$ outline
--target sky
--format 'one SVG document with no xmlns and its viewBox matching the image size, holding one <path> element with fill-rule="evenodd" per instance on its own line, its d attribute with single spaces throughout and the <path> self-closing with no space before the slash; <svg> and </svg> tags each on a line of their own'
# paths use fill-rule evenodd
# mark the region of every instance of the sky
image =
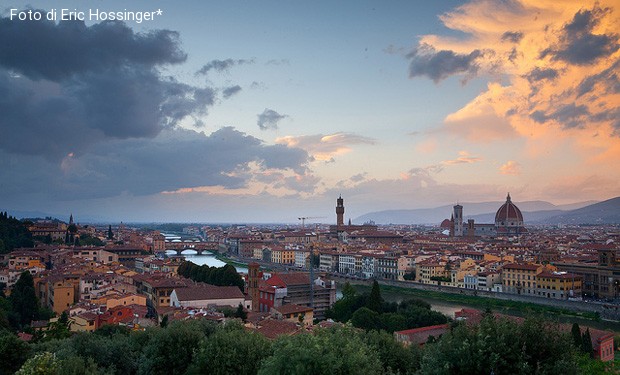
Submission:
<svg viewBox="0 0 620 375">
<path fill-rule="evenodd" d="M 377 210 L 427 208 L 460 202 L 502 201 L 509 191 L 514 202 L 544 200 L 558 205 L 620 196 L 620 7 L 616 0 L 582 1 L 529 0 L 416 2 L 408 1 L 299 1 L 47 0 L 7 0 L 0 8 L 0 210 L 42 212 L 128 222 L 298 222 L 299 217 L 313 217 L 315 222 L 334 223 L 336 197 L 343 195 L 347 220 Z M 90 13 L 155 12 L 149 20 L 103 21 Z M 83 20 L 61 20 L 62 9 L 84 13 Z M 41 20 L 18 19 L 24 9 L 43 15 Z M 57 20 L 45 19 L 54 10 Z"/>
</svg>

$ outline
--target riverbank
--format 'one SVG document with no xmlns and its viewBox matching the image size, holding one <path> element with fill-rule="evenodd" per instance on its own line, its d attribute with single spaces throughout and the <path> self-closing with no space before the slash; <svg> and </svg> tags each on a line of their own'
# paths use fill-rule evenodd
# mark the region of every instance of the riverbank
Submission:
<svg viewBox="0 0 620 375">
<path fill-rule="evenodd" d="M 212 253 L 215 257 L 218 260 L 227 264 L 233 265 L 237 268 L 243 268 L 247 269 L 248 268 L 248 264 L 229 258 L 219 253 Z"/>
<path fill-rule="evenodd" d="M 524 317 L 535 315 L 541 315 L 545 318 L 558 321 L 562 323 L 571 323 L 576 322 L 582 325 L 587 325 L 598 329 L 611 330 L 615 332 L 620 332 L 620 322 L 601 320 L 597 312 L 578 311 L 526 302 L 499 299 L 426 290 L 405 288 L 387 285 L 381 285 L 381 293 L 385 300 L 397 302 L 401 300 L 412 298 L 418 298 L 433 304 L 433 300 L 445 304 L 482 310 L 489 308 L 495 312 L 506 315 Z M 361 293 L 370 292 L 371 286 L 364 284 L 352 284 Z"/>
</svg>

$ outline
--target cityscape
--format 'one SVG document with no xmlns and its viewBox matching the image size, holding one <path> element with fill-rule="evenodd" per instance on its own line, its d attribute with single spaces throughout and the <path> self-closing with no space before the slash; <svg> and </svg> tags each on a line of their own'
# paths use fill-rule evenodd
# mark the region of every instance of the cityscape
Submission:
<svg viewBox="0 0 620 375">
<path fill-rule="evenodd" d="M 0 11 L 0 374 L 607 374 L 620 372 L 620 32 L 620 8 L 615 0 L 564 1 L 540 0 L 453 0 L 438 2 L 336 2 L 293 3 L 274 0 L 253 3 L 98 0 L 10 0 Z"/>
</svg>

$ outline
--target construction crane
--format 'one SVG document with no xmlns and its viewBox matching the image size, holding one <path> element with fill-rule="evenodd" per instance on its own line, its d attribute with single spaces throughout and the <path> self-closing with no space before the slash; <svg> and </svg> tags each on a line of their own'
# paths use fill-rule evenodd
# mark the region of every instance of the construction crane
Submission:
<svg viewBox="0 0 620 375">
<path fill-rule="evenodd" d="M 303 230 L 305 227 L 305 222 L 306 220 L 315 219 L 326 218 L 324 217 L 300 217 L 297 219 L 301 221 L 301 229 Z"/>
</svg>

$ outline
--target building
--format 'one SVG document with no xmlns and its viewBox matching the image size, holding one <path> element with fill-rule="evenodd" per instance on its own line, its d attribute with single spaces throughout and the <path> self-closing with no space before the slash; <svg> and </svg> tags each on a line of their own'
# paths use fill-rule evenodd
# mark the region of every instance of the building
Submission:
<svg viewBox="0 0 620 375">
<path fill-rule="evenodd" d="M 502 280 L 503 292 L 518 294 L 537 295 L 537 280 L 536 275 L 542 271 L 543 267 L 542 265 L 528 264 L 521 264 L 513 263 L 502 266 Z"/>
<path fill-rule="evenodd" d="M 449 324 L 440 324 L 442 325 L 437 325 L 418 328 L 394 332 L 394 336 L 396 341 L 401 343 L 406 346 L 413 345 L 422 346 L 426 344 L 431 337 L 437 339 L 450 330 Z"/>
<path fill-rule="evenodd" d="M 454 232 L 454 236 L 458 237 L 462 237 L 464 235 L 463 220 L 463 206 L 462 206 L 458 204 L 453 207 L 453 212 Z"/>
<path fill-rule="evenodd" d="M 339 227 L 344 225 L 344 214 L 345 210 L 343 200 L 341 196 L 337 199 L 336 212 L 337 218 L 336 225 Z"/>
<path fill-rule="evenodd" d="M 614 299 L 620 297 L 620 273 L 619 264 L 617 260 L 617 249 L 611 245 L 606 245 L 596 248 L 598 259 L 591 262 L 559 262 L 553 263 L 560 271 L 564 271 L 582 276 L 582 293 L 584 297 L 589 297 L 605 299 Z"/>
<path fill-rule="evenodd" d="M 498 210 L 495 216 L 495 223 L 496 231 L 498 236 L 517 236 L 528 231 L 524 227 L 524 223 L 523 216 L 520 210 L 511 200 L 510 194 L 508 193 L 506 201 Z"/>
<path fill-rule="evenodd" d="M 186 308 L 206 308 L 218 306 L 223 306 L 236 307 L 240 305 L 245 306 L 245 296 L 237 286 L 217 286 L 204 284 L 202 285 L 191 286 L 172 290 L 170 297 L 170 306 Z"/>
<path fill-rule="evenodd" d="M 287 304 L 296 304 L 302 306 L 313 308 L 314 314 L 314 318 L 321 319 L 325 319 L 325 313 L 336 300 L 336 287 L 334 281 L 330 282 L 320 279 L 314 280 L 312 284 L 308 273 L 280 273 L 278 274 L 273 274 L 272 277 L 265 281 L 265 285 L 260 290 L 263 296 L 260 299 L 260 303 L 264 306 L 261 311 L 271 311 L 267 308 L 278 307 Z"/>
<path fill-rule="evenodd" d="M 581 296 L 582 277 L 571 273 L 563 272 L 557 272 L 543 271 L 537 275 L 537 295 L 548 298 L 557 299 L 565 299 L 579 297 Z"/>
<path fill-rule="evenodd" d="M 449 232 L 451 237 L 466 237 L 470 238 L 477 237 L 518 236 L 528 231 L 524 226 L 524 221 L 523 216 L 520 210 L 512 201 L 509 192 L 505 202 L 496 212 L 494 224 L 476 224 L 473 219 L 467 220 L 466 227 L 463 222 L 463 206 L 458 204 L 453 207 L 453 212 L 449 224 Z M 442 224 L 442 228 L 447 226 L 446 219 Z"/>
<path fill-rule="evenodd" d="M 309 307 L 305 306 L 301 306 L 294 304 L 288 304 L 273 308 L 272 311 L 277 318 L 295 323 L 299 323 L 308 326 L 312 326 L 313 322 L 313 309 Z"/>
</svg>

